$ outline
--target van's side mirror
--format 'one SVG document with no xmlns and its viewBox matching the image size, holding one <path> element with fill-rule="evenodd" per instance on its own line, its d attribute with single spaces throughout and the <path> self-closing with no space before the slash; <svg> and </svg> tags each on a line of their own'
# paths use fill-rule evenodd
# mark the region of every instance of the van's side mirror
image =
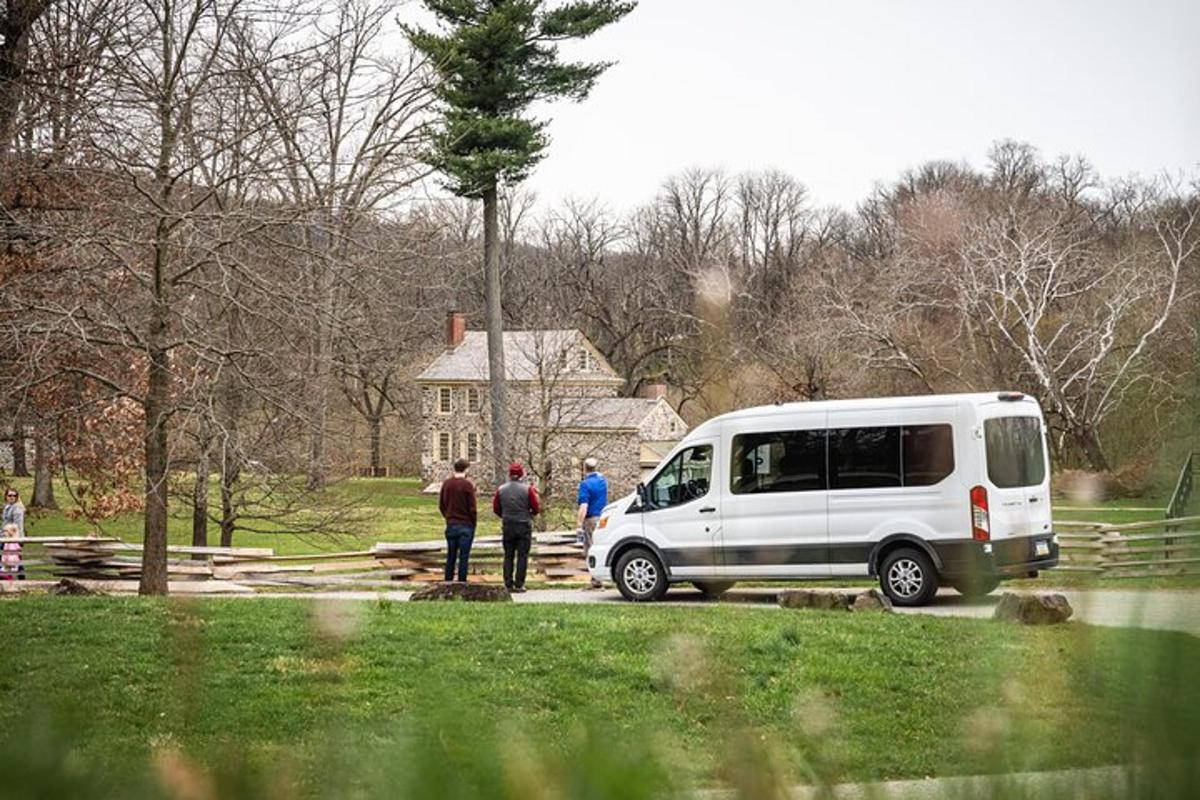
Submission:
<svg viewBox="0 0 1200 800">
<path fill-rule="evenodd" d="M 645 506 L 647 505 L 647 490 L 644 483 L 638 482 L 636 489 L 636 494 L 640 505 Z"/>
</svg>

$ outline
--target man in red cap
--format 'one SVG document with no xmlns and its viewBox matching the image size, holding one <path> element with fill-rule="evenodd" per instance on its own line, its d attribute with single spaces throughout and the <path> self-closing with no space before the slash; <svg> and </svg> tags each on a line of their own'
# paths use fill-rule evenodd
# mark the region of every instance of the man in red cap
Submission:
<svg viewBox="0 0 1200 800">
<path fill-rule="evenodd" d="M 506 588 L 515 593 L 524 592 L 528 557 L 532 541 L 532 519 L 540 510 L 540 502 L 535 488 L 523 480 L 524 470 L 520 463 L 511 463 L 508 469 L 508 481 L 498 488 L 493 497 L 493 511 L 502 520 L 502 537 L 504 553 L 503 571 Z"/>
</svg>

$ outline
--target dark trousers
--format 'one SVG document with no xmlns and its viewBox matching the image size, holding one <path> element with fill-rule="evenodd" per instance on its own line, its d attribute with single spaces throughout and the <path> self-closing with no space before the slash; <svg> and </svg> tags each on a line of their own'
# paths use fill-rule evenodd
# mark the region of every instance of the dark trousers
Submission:
<svg viewBox="0 0 1200 800">
<path fill-rule="evenodd" d="M 528 557 L 532 541 L 532 524 L 528 522 L 517 522 L 503 521 L 502 526 L 502 537 L 504 554 L 503 573 L 505 586 L 510 589 L 524 587 L 526 576 Z"/>
<path fill-rule="evenodd" d="M 444 580 L 448 582 L 454 580 L 456 561 L 457 563 L 457 580 L 464 583 L 467 579 L 469 554 L 473 542 L 474 532 L 474 527 L 469 525 L 454 524 L 446 526 L 445 535 L 447 542 L 447 557 L 444 574 Z"/>
</svg>

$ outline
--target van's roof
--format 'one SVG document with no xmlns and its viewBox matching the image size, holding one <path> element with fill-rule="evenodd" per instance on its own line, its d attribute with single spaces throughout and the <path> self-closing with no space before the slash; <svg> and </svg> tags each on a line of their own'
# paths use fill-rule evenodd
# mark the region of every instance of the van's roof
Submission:
<svg viewBox="0 0 1200 800">
<path fill-rule="evenodd" d="M 801 401 L 752 407 L 725 413 L 709 420 L 693 429 L 692 435 L 711 424 L 741 419 L 783 416 L 800 411 L 841 411 L 883 409 L 894 410 L 898 408 L 914 409 L 963 404 L 979 405 L 1005 399 L 1011 402 L 1037 402 L 1031 395 L 1023 395 L 1017 400 L 1018 392 L 995 391 L 991 392 L 864 398 L 818 401 Z M 1002 398 L 1008 394 L 1011 398 Z"/>
</svg>

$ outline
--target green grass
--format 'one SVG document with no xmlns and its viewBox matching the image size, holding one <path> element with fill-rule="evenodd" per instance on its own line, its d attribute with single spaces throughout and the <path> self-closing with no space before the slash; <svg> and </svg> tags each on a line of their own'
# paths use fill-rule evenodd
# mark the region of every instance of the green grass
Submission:
<svg viewBox="0 0 1200 800">
<path fill-rule="evenodd" d="M 351 479 L 335 484 L 313 504 L 324 502 L 330 506 L 351 505 L 354 519 L 350 532 L 335 534 L 313 534 L 273 533 L 279 526 L 269 521 L 249 520 L 247 524 L 264 532 L 240 530 L 235 534 L 234 545 L 242 547 L 270 547 L 279 555 L 365 549 L 380 541 L 400 542 L 438 539 L 443 535 L 444 523 L 438 511 L 436 495 L 422 494 L 423 483 L 418 478 L 383 478 L 379 479 Z M 102 534 L 133 543 L 142 541 L 142 513 L 127 513 L 93 524 L 70 513 L 76 508 L 62 481 L 56 483 L 56 497 L 62 509 L 56 511 L 29 511 L 26 533 L 37 536 Z M 192 542 L 191 511 L 181 501 L 174 501 L 168 524 L 168 537 L 171 544 L 184 545 Z M 499 535 L 499 522 L 492 514 L 486 498 L 481 498 L 479 535 Z M 569 509 L 561 506 L 551 511 L 548 521 L 555 528 L 573 527 Z M 14 478 L 13 482 L 27 502 L 32 493 L 32 480 Z M 219 544 L 219 530 L 214 523 L 209 529 L 209 545 Z M 215 482 L 210 488 L 210 497 L 218 497 Z"/>
<path fill-rule="evenodd" d="M 1153 654 L 1165 648 L 1186 665 L 1200 660 L 1200 640 L 1183 635 L 1071 625 L 1053 628 L 1014 627 L 974 620 L 719 608 L 495 606 L 393 603 L 325 604 L 279 599 L 172 602 L 135 599 L 26 597 L 0 601 L 7 645 L 0 650 L 0 753 L 43 761 L 57 775 L 56 751 L 78 772 L 137 782 L 156 751 L 178 748 L 202 770 L 236 768 L 265 781 L 294 780 L 302 794 L 340 796 L 337 787 L 368 785 L 391 766 L 437 761 L 438 776 L 403 776 L 407 792 L 450 796 L 464 780 L 468 797 L 489 779 L 481 765 L 512 769 L 505 752 L 518 746 L 539 764 L 576 762 L 592 736 L 619 761 L 652 756 L 649 768 L 686 785 L 742 781 L 748 764 L 764 762 L 784 780 L 861 780 L 1099 765 L 1123 761 L 1141 741 L 1138 696 L 1148 684 L 1169 691 L 1173 707 L 1200 730 L 1200 683 L 1156 671 Z M 19 749 L 49 740 L 66 743 L 31 757 Z"/>
</svg>

